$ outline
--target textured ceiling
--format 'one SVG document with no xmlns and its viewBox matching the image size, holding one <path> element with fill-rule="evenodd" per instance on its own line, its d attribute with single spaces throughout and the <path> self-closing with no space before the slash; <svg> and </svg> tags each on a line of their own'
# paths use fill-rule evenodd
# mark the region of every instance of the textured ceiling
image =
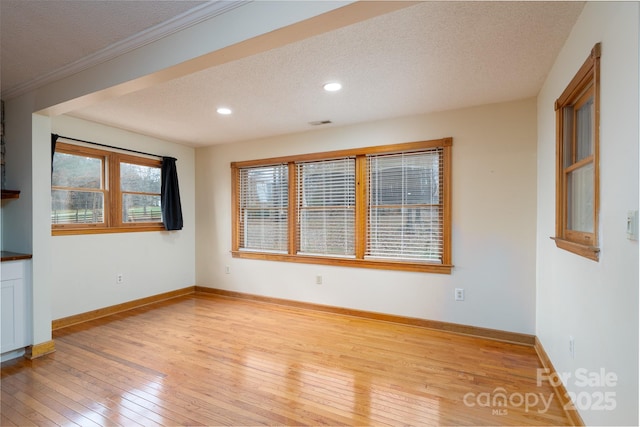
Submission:
<svg viewBox="0 0 640 427">
<path fill-rule="evenodd" d="M 193 146 L 217 144 L 315 129 L 308 124 L 312 121 L 331 120 L 335 126 L 532 97 L 537 94 L 553 62 L 583 7 L 581 2 L 421 2 L 407 8 L 239 60 L 221 65 L 162 84 L 71 112 L 73 116 Z M 344 89 L 337 93 L 324 93 L 322 84 L 331 80 L 342 81 Z M 235 110 L 232 116 L 218 116 L 214 110 L 223 104 Z"/>
<path fill-rule="evenodd" d="M 0 0 L 0 18 L 1 86 L 4 93 L 50 73 L 151 28 L 199 6 L 205 5 L 205 1 L 149 1 L 131 0 L 127 1 L 65 0 Z"/>
</svg>

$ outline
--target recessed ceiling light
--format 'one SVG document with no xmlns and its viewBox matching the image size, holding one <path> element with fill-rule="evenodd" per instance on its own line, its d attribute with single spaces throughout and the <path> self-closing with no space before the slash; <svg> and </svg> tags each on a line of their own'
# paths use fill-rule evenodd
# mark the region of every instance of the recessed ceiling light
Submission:
<svg viewBox="0 0 640 427">
<path fill-rule="evenodd" d="M 220 107 L 216 110 L 218 114 L 224 115 L 228 115 L 232 114 L 232 110 L 230 108 L 224 107 Z"/>
<path fill-rule="evenodd" d="M 329 83 L 325 83 L 323 87 L 325 91 L 332 92 L 333 92 L 341 90 L 342 86 L 340 83 L 335 82 L 331 82 Z"/>
</svg>

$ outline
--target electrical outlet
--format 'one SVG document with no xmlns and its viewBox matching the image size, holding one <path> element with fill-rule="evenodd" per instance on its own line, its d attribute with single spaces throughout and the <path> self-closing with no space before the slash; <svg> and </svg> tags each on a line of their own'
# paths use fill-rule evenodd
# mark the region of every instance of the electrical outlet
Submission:
<svg viewBox="0 0 640 427">
<path fill-rule="evenodd" d="M 464 301 L 465 298 L 464 289 L 460 288 L 455 288 L 455 301 Z"/>
<path fill-rule="evenodd" d="M 323 279 L 321 275 L 317 275 L 316 278 L 316 284 L 318 285 L 322 285 L 323 281 Z"/>
<path fill-rule="evenodd" d="M 231 273 L 230 270 L 230 266 L 226 265 L 225 268 L 225 274 L 229 274 Z"/>
<path fill-rule="evenodd" d="M 124 278 L 122 273 L 118 273 L 116 276 L 116 284 L 123 284 L 124 282 Z"/>
<path fill-rule="evenodd" d="M 572 359 L 576 358 L 575 357 L 575 343 L 574 338 L 573 336 L 569 336 L 569 351 Z"/>
</svg>

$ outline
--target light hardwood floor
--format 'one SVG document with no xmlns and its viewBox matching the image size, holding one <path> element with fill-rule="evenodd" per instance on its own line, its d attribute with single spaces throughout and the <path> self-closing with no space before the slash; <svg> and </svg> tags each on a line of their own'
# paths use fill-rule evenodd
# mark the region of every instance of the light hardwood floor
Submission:
<svg viewBox="0 0 640 427">
<path fill-rule="evenodd" d="M 205 294 L 192 294 L 55 331 L 56 352 L 40 359 L 5 362 L 2 366 L 0 425 L 9 425 L 359 425 L 563 425 L 569 422 L 547 381 L 537 385 L 537 369 L 542 368 L 533 348 L 392 323 Z M 525 402 L 534 403 L 534 396 L 552 401 L 547 409 L 541 401 L 527 408 Z M 498 406 L 500 392 L 507 397 L 508 406 Z"/>
</svg>

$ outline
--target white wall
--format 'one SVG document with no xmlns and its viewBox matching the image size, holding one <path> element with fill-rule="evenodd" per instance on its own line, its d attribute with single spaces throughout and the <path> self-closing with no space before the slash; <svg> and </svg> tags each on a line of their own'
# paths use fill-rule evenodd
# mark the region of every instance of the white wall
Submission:
<svg viewBox="0 0 640 427">
<path fill-rule="evenodd" d="M 548 76 L 538 99 L 538 163 L 537 298 L 536 333 L 558 371 L 573 375 L 564 383 L 570 392 L 587 394 L 582 397 L 583 407 L 580 413 L 587 425 L 638 425 L 638 241 L 627 241 L 625 231 L 627 210 L 638 209 L 638 24 L 639 9 L 637 2 L 588 2 Z M 600 261 L 596 262 L 556 248 L 550 237 L 555 233 L 555 125 L 554 102 L 580 67 L 596 42 L 602 42 L 601 73 L 600 184 Z M 585 369 L 589 372 L 598 372 L 601 368 L 616 374 L 619 379 L 616 386 L 603 389 L 579 386 L 576 382 L 577 369 Z M 593 392 L 615 392 L 616 411 L 590 410 L 586 404 Z M 571 358 L 568 348 L 569 336 L 575 339 L 575 358 Z"/>
<path fill-rule="evenodd" d="M 65 136 L 177 158 L 178 175 L 184 222 L 184 227 L 181 231 L 147 232 L 60 236 L 51 236 L 52 262 L 51 285 L 52 289 L 51 304 L 52 318 L 56 319 L 160 293 L 195 285 L 195 168 L 194 149 L 141 135 L 65 116 L 60 116 L 52 119 L 52 132 Z M 124 284 L 116 284 L 117 273 L 123 273 Z"/>
<path fill-rule="evenodd" d="M 196 157 L 197 285 L 261 295 L 491 328 L 533 334 L 535 319 L 535 212 L 536 122 L 535 99 L 421 116 L 403 118 L 266 139 L 197 149 Z M 451 275 L 429 274 L 237 259 L 231 257 L 230 162 L 277 156 L 434 139 L 453 136 L 453 261 L 455 267 Z M 466 302 L 454 302 L 454 290 L 457 286 L 466 289 Z M 317 273 L 323 276 L 323 286 L 314 285 Z M 224 274 L 224 265 L 230 265 L 231 275 Z"/>
<path fill-rule="evenodd" d="M 361 3 L 351 10 L 350 20 L 337 21 L 330 16 L 313 19 L 304 26 L 296 26 L 293 30 L 279 29 L 340 7 L 346 2 L 298 2 L 292 3 L 254 2 L 200 23 L 103 63 L 15 98 L 5 100 L 5 117 L 7 152 L 7 184 L 22 191 L 21 199 L 2 206 L 2 249 L 33 253 L 32 269 L 33 289 L 33 327 L 32 340 L 35 345 L 51 340 L 52 301 L 53 287 L 52 276 L 58 267 L 52 264 L 52 241 L 50 233 L 50 173 L 46 173 L 50 163 L 50 149 L 51 117 L 121 95 L 214 65 L 321 32 L 365 18 L 368 14 L 381 12 L 362 10 Z M 110 296 L 100 304 L 106 306 L 113 301 L 140 296 L 141 289 L 126 289 L 113 295 L 110 291 L 102 293 Z M 75 311 L 67 308 L 57 311 L 55 317 Z M 267 33 L 272 36 L 265 41 L 260 35 Z M 95 299 L 85 306 L 94 306 Z M 119 243 L 128 243 L 125 237 Z M 157 287 L 164 290 L 165 283 Z"/>
<path fill-rule="evenodd" d="M 33 343 L 42 343 L 51 340 L 51 311 L 50 300 L 51 290 L 48 283 L 51 271 L 49 239 L 50 231 L 49 221 L 50 179 L 50 119 L 33 113 L 35 96 L 28 94 L 9 101 L 5 104 L 6 122 L 7 164 L 7 182 L 8 188 L 22 191 L 19 199 L 2 203 L 2 249 L 32 254 L 31 271 L 32 284 L 31 295 L 32 329 L 30 335 Z M 34 177 L 33 171 L 40 171 Z"/>
<path fill-rule="evenodd" d="M 32 204 L 32 187 L 31 164 L 32 149 L 31 140 L 31 99 L 24 97 L 5 104 L 6 123 L 5 127 L 7 148 L 6 165 L 7 189 L 21 191 L 20 198 L 12 201 L 2 202 L 2 246 L 3 250 L 31 253 L 32 249 L 32 224 L 31 220 Z M 23 114 L 29 119 L 19 122 L 10 119 Z"/>
</svg>

